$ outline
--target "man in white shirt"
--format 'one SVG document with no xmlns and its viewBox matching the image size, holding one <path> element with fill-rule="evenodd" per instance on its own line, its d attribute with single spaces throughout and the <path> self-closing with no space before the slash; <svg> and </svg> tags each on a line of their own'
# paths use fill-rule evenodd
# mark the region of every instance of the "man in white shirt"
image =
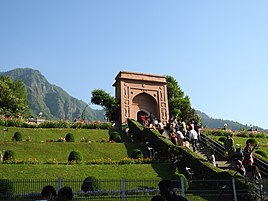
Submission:
<svg viewBox="0 0 268 201">
<path fill-rule="evenodd" d="M 190 126 L 189 139 L 190 140 L 192 144 L 193 150 L 195 153 L 197 146 L 198 134 L 194 129 L 194 128 Z"/>
</svg>

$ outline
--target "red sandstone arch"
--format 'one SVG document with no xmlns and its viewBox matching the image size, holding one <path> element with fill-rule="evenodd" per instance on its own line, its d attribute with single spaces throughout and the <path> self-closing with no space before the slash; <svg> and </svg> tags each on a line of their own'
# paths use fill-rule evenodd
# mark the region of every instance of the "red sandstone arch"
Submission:
<svg viewBox="0 0 268 201">
<path fill-rule="evenodd" d="M 120 71 L 116 77 L 116 81 L 113 86 L 115 86 L 115 93 L 116 99 L 120 101 L 121 105 L 120 122 L 118 122 L 122 125 L 126 124 L 128 118 L 137 119 L 137 113 L 140 111 L 151 112 L 165 124 L 167 123 L 168 119 L 168 114 L 167 91 L 167 85 L 166 78 L 163 76 L 147 74 Z"/>
</svg>

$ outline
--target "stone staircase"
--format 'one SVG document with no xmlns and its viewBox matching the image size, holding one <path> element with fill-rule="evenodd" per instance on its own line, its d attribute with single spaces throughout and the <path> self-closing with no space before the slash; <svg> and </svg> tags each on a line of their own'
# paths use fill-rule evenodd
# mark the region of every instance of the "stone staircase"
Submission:
<svg viewBox="0 0 268 201">
<path fill-rule="evenodd" d="M 224 158 L 221 156 L 216 154 L 216 164 L 218 168 L 226 170 L 233 169 L 234 169 L 234 161 L 228 161 Z M 205 159 L 207 159 L 210 153 L 209 154 L 210 150 L 208 148 L 201 143 L 199 143 L 196 152 L 197 153 Z"/>
</svg>

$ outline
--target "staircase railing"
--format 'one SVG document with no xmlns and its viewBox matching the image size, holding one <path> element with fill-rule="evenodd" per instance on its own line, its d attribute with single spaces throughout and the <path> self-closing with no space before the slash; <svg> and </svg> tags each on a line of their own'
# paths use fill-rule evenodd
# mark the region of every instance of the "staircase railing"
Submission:
<svg viewBox="0 0 268 201">
<path fill-rule="evenodd" d="M 206 135 L 202 133 L 201 132 L 200 136 L 202 143 L 203 143 L 207 146 L 212 148 L 218 154 L 223 157 L 225 157 L 224 150 L 225 152 L 225 150 L 224 146 L 219 143 Z M 254 161 L 255 165 L 256 165 L 263 176 L 267 177 L 268 175 L 268 163 L 254 156 Z"/>
</svg>

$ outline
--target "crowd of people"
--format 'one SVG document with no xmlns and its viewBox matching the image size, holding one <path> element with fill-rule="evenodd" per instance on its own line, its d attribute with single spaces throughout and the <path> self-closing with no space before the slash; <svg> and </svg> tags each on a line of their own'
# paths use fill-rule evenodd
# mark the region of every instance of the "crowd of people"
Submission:
<svg viewBox="0 0 268 201">
<path fill-rule="evenodd" d="M 257 166 L 255 165 L 254 164 L 254 156 L 253 152 L 254 150 L 257 146 L 257 144 L 246 143 L 245 147 L 242 149 L 241 145 L 235 148 L 234 141 L 231 134 L 229 134 L 224 142 L 225 152 L 225 156 L 227 160 L 230 160 L 235 162 L 236 169 L 238 174 L 238 172 L 245 177 L 246 182 L 258 179 L 262 178 L 261 177 L 260 173 Z"/>
<path fill-rule="evenodd" d="M 154 115 L 151 113 L 142 117 L 143 121 L 142 125 L 146 127 L 158 129 L 161 134 L 170 139 L 173 144 L 180 146 L 184 146 L 188 148 L 191 146 L 194 153 L 197 149 L 200 139 L 200 130 L 201 128 L 199 124 L 193 120 L 187 123 L 182 120 L 178 121 L 177 119 L 173 117 L 169 120 L 168 124 L 164 127 L 160 120 L 156 119 Z M 254 173 L 256 168 L 254 164 L 253 147 L 252 149 L 251 144 L 247 144 L 243 150 L 240 147 L 235 150 L 234 141 L 231 134 L 229 134 L 224 142 L 225 152 L 225 156 L 227 160 L 232 160 L 236 161 L 236 165 L 238 172 L 239 172 L 246 177 L 250 177 L 249 175 Z M 211 150 L 208 154 L 208 161 L 212 163 L 216 167 L 216 162 L 215 151 Z"/>
<path fill-rule="evenodd" d="M 154 128 L 158 130 L 162 135 L 168 138 L 176 145 L 180 146 L 184 146 L 188 148 L 190 148 L 190 144 L 191 144 L 194 152 L 196 151 L 197 147 L 198 141 L 200 141 L 200 131 L 201 127 L 198 123 L 193 120 L 187 123 L 182 120 L 178 121 L 175 117 L 170 118 L 168 123 L 165 127 L 161 121 L 161 120 L 157 119 L 151 111 L 148 115 L 144 114 L 139 116 L 138 120 L 144 127 L 149 128 Z"/>
</svg>

